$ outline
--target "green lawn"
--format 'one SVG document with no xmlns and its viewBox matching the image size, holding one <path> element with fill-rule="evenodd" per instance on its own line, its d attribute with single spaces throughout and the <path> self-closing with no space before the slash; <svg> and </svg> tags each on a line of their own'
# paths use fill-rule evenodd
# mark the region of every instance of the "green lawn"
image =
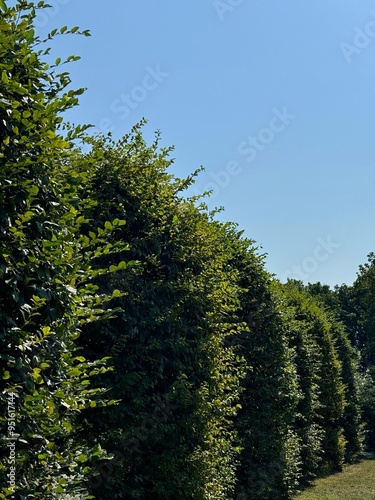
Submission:
<svg viewBox="0 0 375 500">
<path fill-rule="evenodd" d="M 357 464 L 345 467 L 343 472 L 321 479 L 317 480 L 314 486 L 306 490 L 302 493 L 296 496 L 296 500 L 354 500 L 358 499 L 365 500 L 375 500 L 375 454 L 366 454 L 364 460 Z"/>
</svg>

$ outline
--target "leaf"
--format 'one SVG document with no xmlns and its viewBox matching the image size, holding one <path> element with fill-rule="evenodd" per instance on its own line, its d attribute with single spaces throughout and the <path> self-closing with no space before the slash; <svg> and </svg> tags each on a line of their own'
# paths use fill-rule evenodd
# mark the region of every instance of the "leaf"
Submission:
<svg viewBox="0 0 375 500">
<path fill-rule="evenodd" d="M 50 335 L 52 332 L 51 333 L 51 328 L 48 326 L 46 326 L 42 328 L 43 335 L 46 336 Z"/>
<path fill-rule="evenodd" d="M 29 194 L 32 196 L 36 196 L 39 192 L 39 188 L 35 185 L 31 186 L 28 190 Z"/>
<path fill-rule="evenodd" d="M 7 11 L 7 7 L 4 0 L 0 0 L 0 5 L 1 11 L 2 9 L 5 13 Z"/>
<path fill-rule="evenodd" d="M 72 424 L 68 421 L 64 421 L 62 425 L 63 425 L 63 426 L 66 430 L 67 432 L 71 432 L 73 428 Z"/>
<path fill-rule="evenodd" d="M 78 461 L 82 463 L 86 461 L 87 461 L 87 456 L 83 454 L 80 454 L 77 458 Z"/>
<path fill-rule="evenodd" d="M 40 385 L 44 384 L 44 380 L 40 374 L 41 369 L 39 368 L 34 368 L 32 374 L 31 372 L 31 376 L 36 384 Z"/>
<path fill-rule="evenodd" d="M 74 368 L 68 371 L 68 375 L 72 377 L 79 376 L 80 376 L 82 372 L 77 368 Z"/>
</svg>

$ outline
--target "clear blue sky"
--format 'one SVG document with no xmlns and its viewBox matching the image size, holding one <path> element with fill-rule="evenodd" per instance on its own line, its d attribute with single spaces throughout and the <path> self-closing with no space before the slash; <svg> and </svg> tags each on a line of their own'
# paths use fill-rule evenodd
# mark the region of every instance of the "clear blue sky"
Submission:
<svg viewBox="0 0 375 500">
<path fill-rule="evenodd" d="M 375 106 L 375 5 L 369 0 L 287 0 L 283 1 L 255 0 L 164 0 L 159 2 L 147 0 L 48 0 L 54 9 L 37 20 L 40 34 L 66 24 L 91 30 L 92 37 L 62 37 L 56 45 L 55 56 L 77 54 L 83 59 L 69 66 L 75 87 L 88 87 L 79 107 L 68 117 L 76 122 L 93 124 L 104 132 L 110 128 L 117 139 L 143 117 L 149 121 L 144 135 L 151 142 L 154 130 L 161 129 L 164 145 L 175 145 L 173 174 L 184 177 L 203 164 L 206 170 L 197 181 L 196 190 L 215 189 L 210 207 L 224 205 L 225 211 L 221 218 L 238 222 L 246 236 L 255 240 L 267 254 L 267 268 L 279 277 L 300 277 L 306 282 L 321 281 L 330 285 L 353 282 L 359 265 L 365 262 L 367 253 L 375 250 L 374 224 Z"/>
</svg>

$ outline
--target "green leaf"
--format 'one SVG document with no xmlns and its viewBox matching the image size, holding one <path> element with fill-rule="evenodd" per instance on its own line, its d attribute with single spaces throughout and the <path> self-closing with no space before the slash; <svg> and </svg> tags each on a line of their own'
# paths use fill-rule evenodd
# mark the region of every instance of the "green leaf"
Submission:
<svg viewBox="0 0 375 500">
<path fill-rule="evenodd" d="M 43 335 L 46 336 L 50 335 L 52 332 L 51 333 L 51 328 L 48 326 L 46 326 L 42 328 Z"/>
<path fill-rule="evenodd" d="M 68 375 L 72 377 L 79 376 L 83 373 L 77 368 L 74 368 L 68 371 Z"/>
<path fill-rule="evenodd" d="M 64 421 L 62 424 L 64 428 L 65 428 L 67 432 L 71 432 L 73 428 L 72 424 L 68 421 Z"/>
<path fill-rule="evenodd" d="M 0 5 L 1 11 L 2 9 L 5 13 L 7 11 L 7 7 L 4 0 L 0 0 Z"/>
<path fill-rule="evenodd" d="M 52 394 L 57 398 L 61 399 L 65 397 L 65 393 L 61 390 L 58 390 Z"/>
<path fill-rule="evenodd" d="M 31 196 L 35 196 L 39 193 L 39 189 L 36 185 L 32 185 L 29 189 L 28 187 L 28 191 Z"/>
</svg>

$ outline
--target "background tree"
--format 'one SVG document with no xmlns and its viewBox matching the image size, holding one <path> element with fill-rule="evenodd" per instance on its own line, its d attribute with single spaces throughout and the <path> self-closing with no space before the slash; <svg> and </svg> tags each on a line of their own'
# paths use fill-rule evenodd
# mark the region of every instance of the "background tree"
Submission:
<svg viewBox="0 0 375 500">
<path fill-rule="evenodd" d="M 342 378 L 345 388 L 345 407 L 342 422 L 345 438 L 347 442 L 346 447 L 346 460 L 350 462 L 357 458 L 361 449 L 362 435 L 361 430 L 358 379 L 357 375 L 359 367 L 359 352 L 355 349 L 354 345 L 359 343 L 354 339 L 358 337 L 355 332 L 352 336 L 353 340 L 353 346 L 350 342 L 349 338 L 350 334 L 349 327 L 355 323 L 350 319 L 350 325 L 345 326 L 345 324 L 342 320 L 348 321 L 351 316 L 347 312 L 348 301 L 345 299 L 345 306 L 341 305 L 341 301 L 344 297 L 349 298 L 348 288 L 342 289 L 340 294 L 337 287 L 334 291 L 327 285 L 323 285 L 319 283 L 314 284 L 308 284 L 306 289 L 310 295 L 314 296 L 325 310 L 330 323 L 330 330 L 335 344 L 336 354 L 342 365 Z"/>
<path fill-rule="evenodd" d="M 361 346 L 362 362 L 366 367 L 375 365 L 375 253 L 368 254 L 368 262 L 359 266 L 359 270 L 357 278 L 353 286 L 353 290 L 359 319 L 359 324 L 361 328 L 362 338 L 360 342 Z"/>
<path fill-rule="evenodd" d="M 326 313 L 319 303 L 306 293 L 302 284 L 298 282 L 289 281 L 282 289 L 287 305 L 294 310 L 295 320 L 292 324 L 291 346 L 296 350 L 295 362 L 302 392 L 302 396 L 297 414 L 296 424 L 301 439 L 304 476 L 307 480 L 311 474 L 326 473 L 341 469 L 344 460 L 345 446 L 345 440 L 342 429 L 342 420 L 344 415 L 345 401 L 345 388 L 342 376 L 342 367 L 332 333 L 332 326 Z"/>
<path fill-rule="evenodd" d="M 343 309 L 351 311 L 352 322 L 348 326 L 351 330 L 351 335 L 355 338 L 360 351 L 361 369 L 359 374 L 360 394 L 360 405 L 362 410 L 362 414 L 366 429 L 366 444 L 368 448 L 375 449 L 375 407 L 374 403 L 375 385 L 375 307 L 374 303 L 375 295 L 375 254 L 371 252 L 368 256 L 368 260 L 364 265 L 360 265 L 357 278 L 352 287 L 349 288 L 347 294 L 351 297 L 350 308 L 345 308 L 347 303 L 343 303 Z"/>
<path fill-rule="evenodd" d="M 296 435 L 293 431 L 292 427 L 297 401 L 297 390 L 296 375 L 284 333 L 282 318 L 279 312 L 271 290 L 271 278 L 264 268 L 264 258 L 258 255 L 252 242 L 241 237 L 235 226 L 228 227 L 228 242 L 226 246 L 232 250 L 231 266 L 238 271 L 238 284 L 241 290 L 238 307 L 236 314 L 246 327 L 239 336 L 234 337 L 232 341 L 237 346 L 239 354 L 245 358 L 247 368 L 240 400 L 241 409 L 235 422 L 242 450 L 237 476 L 236 499 L 269 499 L 276 495 L 280 498 L 288 498 L 294 492 L 298 482 L 299 468 L 298 458 L 299 448 Z"/>
</svg>

